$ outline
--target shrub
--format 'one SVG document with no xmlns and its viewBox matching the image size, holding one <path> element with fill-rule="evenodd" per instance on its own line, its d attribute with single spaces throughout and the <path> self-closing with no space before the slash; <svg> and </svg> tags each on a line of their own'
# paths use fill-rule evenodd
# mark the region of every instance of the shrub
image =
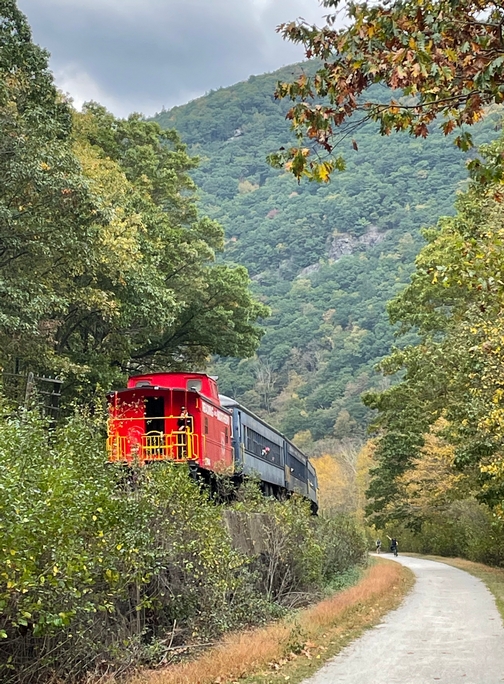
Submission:
<svg viewBox="0 0 504 684">
<path fill-rule="evenodd" d="M 185 468 L 162 464 L 137 470 L 134 477 L 106 463 L 100 422 L 75 416 L 53 433 L 37 415 L 27 412 L 19 418 L 6 417 L 0 426 L 0 567 L 0 626 L 4 658 L 0 665 L 0 677 L 12 673 L 12 682 L 32 681 L 55 669 L 69 677 L 78 675 L 100 660 L 103 666 L 113 660 L 128 665 L 130 647 L 172 629 L 176 619 L 180 630 L 221 632 L 237 623 L 234 603 L 251 599 L 247 584 L 247 559 L 234 550 L 221 521 L 220 509 L 212 504 L 197 484 L 188 477 Z"/>
<path fill-rule="evenodd" d="M 169 646 L 220 635 L 224 630 L 256 624 L 279 613 L 282 609 L 314 596 L 325 584 L 363 557 L 362 541 L 354 523 L 342 516 L 337 519 L 317 519 L 310 515 L 309 505 L 298 496 L 282 502 L 261 498 L 254 483 L 246 483 L 238 506 L 249 513 L 263 511 L 268 521 L 264 537 L 265 553 L 251 558 L 235 549 L 223 521 L 223 506 L 213 503 L 206 490 L 190 476 L 187 467 L 165 463 L 129 468 L 108 464 L 104 450 L 104 425 L 100 418 L 76 414 L 54 431 L 33 411 L 13 416 L 4 409 L 0 426 L 0 589 L 0 681 L 21 684 L 42 682 L 56 676 L 69 682 L 82 678 L 88 671 L 123 671 L 137 663 L 165 657 Z"/>
<path fill-rule="evenodd" d="M 252 510 L 261 511 L 268 514 L 268 521 L 264 531 L 264 548 L 259 560 L 259 589 L 271 599 L 290 606 L 311 600 L 315 594 L 350 568 L 364 562 L 367 553 L 365 537 L 354 518 L 345 514 L 316 517 L 311 516 L 309 503 L 297 495 L 280 502 L 274 499 L 261 498 L 253 481 L 245 484 L 244 502 L 240 502 L 237 507 L 243 510 Z"/>
</svg>

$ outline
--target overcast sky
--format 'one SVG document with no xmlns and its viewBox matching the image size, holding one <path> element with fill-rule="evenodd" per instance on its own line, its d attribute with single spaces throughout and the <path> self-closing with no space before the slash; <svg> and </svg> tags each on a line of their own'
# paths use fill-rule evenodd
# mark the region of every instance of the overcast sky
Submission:
<svg viewBox="0 0 504 684">
<path fill-rule="evenodd" d="M 105 105 L 117 115 L 124 116 L 134 110 L 150 115 L 165 108 L 184 103 L 208 91 L 246 79 L 251 75 L 273 70 L 303 58 L 302 48 L 284 42 L 274 29 L 280 23 L 302 17 L 311 23 L 322 24 L 325 11 L 316 0 L 18 0 L 19 7 L 27 15 L 36 42 L 50 51 L 52 68 L 58 86 L 73 97 L 77 107 L 87 100 L 94 99 Z"/>
</svg>

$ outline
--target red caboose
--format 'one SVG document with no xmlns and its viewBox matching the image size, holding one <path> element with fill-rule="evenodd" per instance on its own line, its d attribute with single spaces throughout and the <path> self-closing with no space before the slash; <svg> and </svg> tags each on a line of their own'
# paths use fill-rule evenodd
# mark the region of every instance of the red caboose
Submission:
<svg viewBox="0 0 504 684">
<path fill-rule="evenodd" d="M 216 381 L 205 374 L 195 373 L 158 373 L 131 377 L 126 389 L 109 394 L 109 423 L 107 447 L 110 460 L 116 462 L 130 462 L 135 460 L 139 462 L 159 461 L 188 462 L 213 472 L 233 472 L 233 456 L 231 444 L 231 413 L 221 406 Z"/>
</svg>

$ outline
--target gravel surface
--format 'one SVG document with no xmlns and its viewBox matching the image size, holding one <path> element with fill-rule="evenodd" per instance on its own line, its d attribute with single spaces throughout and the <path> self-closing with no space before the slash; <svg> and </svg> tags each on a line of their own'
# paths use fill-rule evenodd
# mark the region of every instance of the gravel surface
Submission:
<svg viewBox="0 0 504 684">
<path fill-rule="evenodd" d="M 504 682 L 504 628 L 492 595 L 480 580 L 465 572 L 439 562 L 401 556 L 395 559 L 388 553 L 386 557 L 401 563 L 411 569 L 416 577 L 416 584 L 399 608 L 386 616 L 381 624 L 367 632 L 328 663 L 313 677 L 303 684 L 424 684 L 432 682 L 447 684 L 495 684 Z"/>
</svg>

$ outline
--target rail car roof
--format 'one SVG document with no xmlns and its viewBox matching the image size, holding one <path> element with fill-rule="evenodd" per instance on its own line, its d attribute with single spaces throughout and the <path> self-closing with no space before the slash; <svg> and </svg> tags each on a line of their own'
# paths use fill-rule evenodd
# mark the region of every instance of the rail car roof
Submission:
<svg viewBox="0 0 504 684">
<path fill-rule="evenodd" d="M 244 408 L 234 399 L 222 394 L 219 394 L 219 398 L 221 402 L 222 405 L 228 407 L 233 407 L 235 406 L 240 408 Z M 247 409 L 246 409 L 249 413 L 253 413 Z"/>
<path fill-rule="evenodd" d="M 159 373 L 145 374 L 129 377 L 127 385 L 128 389 L 155 387 L 162 389 L 195 391 L 219 404 L 219 397 L 216 379 L 203 373 L 181 372 L 170 372 L 168 373 Z"/>
</svg>

